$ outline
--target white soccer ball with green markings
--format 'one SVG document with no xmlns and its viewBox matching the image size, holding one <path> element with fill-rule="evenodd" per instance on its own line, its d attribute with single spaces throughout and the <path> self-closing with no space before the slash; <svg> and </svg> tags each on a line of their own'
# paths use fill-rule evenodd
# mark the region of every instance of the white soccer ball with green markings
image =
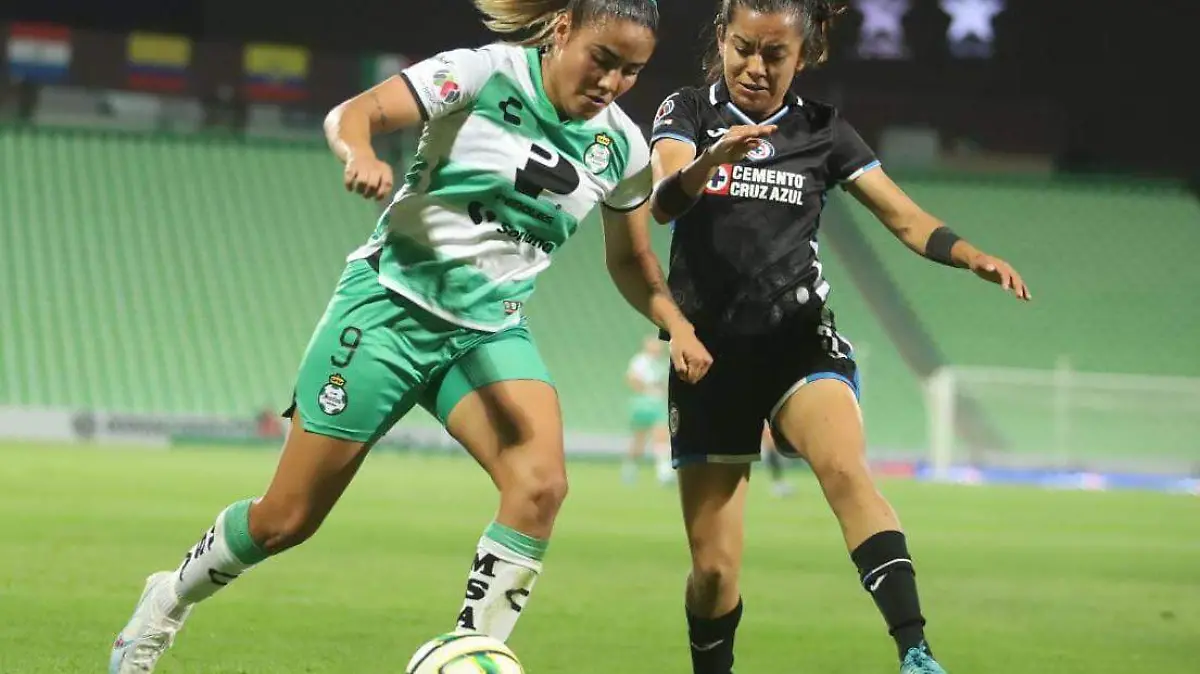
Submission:
<svg viewBox="0 0 1200 674">
<path fill-rule="evenodd" d="M 412 657 L 405 670 L 405 674 L 524 674 L 524 670 L 516 656 L 503 642 L 481 633 L 458 631 L 437 637 L 423 644 Z"/>
</svg>

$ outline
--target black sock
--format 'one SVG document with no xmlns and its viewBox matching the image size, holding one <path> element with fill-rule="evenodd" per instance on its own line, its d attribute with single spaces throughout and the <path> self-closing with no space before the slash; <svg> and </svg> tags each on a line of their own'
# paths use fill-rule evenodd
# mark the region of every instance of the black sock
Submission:
<svg viewBox="0 0 1200 674">
<path fill-rule="evenodd" d="M 726 615 L 710 619 L 696 617 L 690 610 L 686 610 L 694 674 L 732 674 L 734 643 L 735 633 L 743 611 L 743 604 L 740 598 L 736 608 Z"/>
<path fill-rule="evenodd" d="M 924 645 L 928 649 L 924 633 L 925 620 L 921 613 L 915 578 L 915 571 L 907 548 L 905 535 L 898 531 L 883 531 L 869 538 L 850 554 L 857 568 L 864 588 L 870 593 L 883 616 L 896 643 L 901 660 L 910 648 Z"/>
</svg>

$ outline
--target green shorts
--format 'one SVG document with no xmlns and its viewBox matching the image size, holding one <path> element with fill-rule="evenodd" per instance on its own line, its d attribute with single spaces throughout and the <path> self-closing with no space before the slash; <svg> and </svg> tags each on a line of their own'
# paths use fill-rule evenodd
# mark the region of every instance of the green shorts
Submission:
<svg viewBox="0 0 1200 674">
<path fill-rule="evenodd" d="M 636 396 L 631 400 L 630 409 L 630 428 L 635 431 L 642 431 L 651 429 L 666 422 L 666 401 L 659 397 L 653 396 Z"/>
<path fill-rule="evenodd" d="M 376 270 L 364 259 L 348 263 L 325 313 L 316 328 L 299 367 L 292 409 L 309 432 L 360 442 L 374 443 L 418 403 L 444 424 L 452 409 L 473 390 L 499 381 L 538 380 L 553 384 L 528 330 L 523 324 L 494 333 L 465 328 L 444 320 L 379 284 Z"/>
</svg>

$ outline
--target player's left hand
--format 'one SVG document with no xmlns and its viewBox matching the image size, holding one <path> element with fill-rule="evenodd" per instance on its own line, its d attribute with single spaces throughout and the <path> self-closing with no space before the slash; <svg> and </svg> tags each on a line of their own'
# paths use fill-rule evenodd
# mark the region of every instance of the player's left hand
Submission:
<svg viewBox="0 0 1200 674">
<path fill-rule="evenodd" d="M 1012 292 L 1017 299 L 1028 301 L 1032 299 L 1029 289 L 1020 275 L 1010 264 L 1001 259 L 981 253 L 971 260 L 970 269 L 974 274 L 983 279 L 1001 286 L 1004 290 Z"/>
<path fill-rule="evenodd" d="M 673 365 L 680 378 L 689 384 L 693 384 L 701 380 L 707 373 L 713 362 L 713 358 L 706 348 L 691 329 L 672 332 L 670 342 L 670 354 Z"/>
</svg>

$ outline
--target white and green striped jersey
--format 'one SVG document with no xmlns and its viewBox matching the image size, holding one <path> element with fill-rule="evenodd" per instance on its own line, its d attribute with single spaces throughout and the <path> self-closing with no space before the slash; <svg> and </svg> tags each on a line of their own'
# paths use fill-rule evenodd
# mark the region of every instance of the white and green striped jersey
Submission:
<svg viewBox="0 0 1200 674">
<path fill-rule="evenodd" d="M 588 121 L 562 121 L 544 93 L 539 56 L 535 49 L 495 43 L 482 48 L 449 51 L 407 68 L 402 74 L 420 104 L 426 121 L 414 165 L 367 243 L 348 257 L 360 260 L 381 251 L 379 279 L 383 285 L 450 322 L 476 330 L 497 331 L 521 321 L 521 307 L 533 291 L 535 276 L 549 266 L 551 257 L 598 204 L 622 211 L 635 209 L 647 200 L 652 189 L 648 147 L 640 130 L 615 103 Z"/>
<path fill-rule="evenodd" d="M 649 355 L 642 351 L 632 358 L 627 369 L 627 376 L 632 377 L 644 388 L 642 395 L 651 396 L 661 396 L 665 391 L 669 373 L 669 364 L 666 359 Z"/>
</svg>

